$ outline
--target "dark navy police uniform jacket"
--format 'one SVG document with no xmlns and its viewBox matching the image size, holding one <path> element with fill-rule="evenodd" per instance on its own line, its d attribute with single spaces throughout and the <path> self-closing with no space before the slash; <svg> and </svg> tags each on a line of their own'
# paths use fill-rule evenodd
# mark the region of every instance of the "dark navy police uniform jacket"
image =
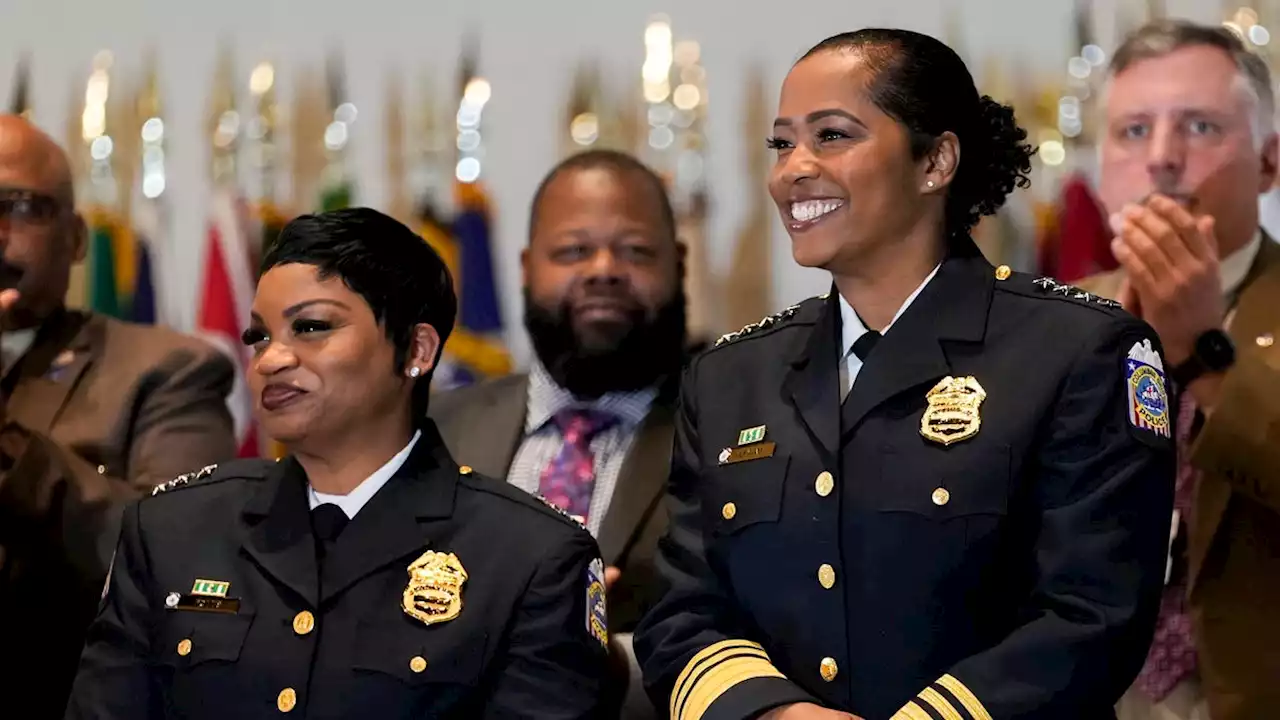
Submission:
<svg viewBox="0 0 1280 720">
<path fill-rule="evenodd" d="M 1112 706 L 1140 670 L 1150 641 L 1164 576 L 1175 469 L 1173 429 L 1159 341 L 1149 326 L 1110 303 L 1054 282 L 991 268 L 969 239 L 961 239 L 934 277 L 870 353 L 843 405 L 838 391 L 839 309 L 835 292 L 805 302 L 723 339 L 692 363 L 683 386 L 669 498 L 673 523 L 662 544 L 660 565 L 672 588 L 638 630 L 636 646 L 651 696 L 677 720 L 740 720 L 789 702 L 813 702 L 875 720 L 1097 719 L 1113 717 Z"/>
<path fill-rule="evenodd" d="M 232 462 L 129 506 L 99 617 L 91 628 L 66 717 L 75 720 L 230 719 L 296 717 L 321 719 L 518 718 L 602 718 L 606 661 L 602 566 L 594 540 L 584 528 L 507 483 L 478 476 L 454 463 L 430 424 L 401 468 L 350 521 L 326 555 L 321 573 L 309 515 L 305 475 L 295 460 Z"/>
</svg>

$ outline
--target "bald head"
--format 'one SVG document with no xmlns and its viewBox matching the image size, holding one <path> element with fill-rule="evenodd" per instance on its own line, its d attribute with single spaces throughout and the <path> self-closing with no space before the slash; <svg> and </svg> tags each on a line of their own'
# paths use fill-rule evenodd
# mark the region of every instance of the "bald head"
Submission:
<svg viewBox="0 0 1280 720">
<path fill-rule="evenodd" d="M 52 139 L 25 119 L 14 115 L 0 115 L 0 201 L 0 248 L 4 266 L 1 275 L 6 289 L 18 290 L 18 302 L 0 317 L 0 331 L 37 327 L 62 305 L 68 286 L 71 265 L 84 257 L 87 235 L 86 223 L 75 213 L 73 183 L 67 155 Z"/>
<path fill-rule="evenodd" d="M 9 114 L 0 114 L 0 187 L 19 187 L 52 195 L 69 206 L 74 205 L 74 192 L 69 161 L 65 152 L 52 138 L 21 116 Z"/>
</svg>

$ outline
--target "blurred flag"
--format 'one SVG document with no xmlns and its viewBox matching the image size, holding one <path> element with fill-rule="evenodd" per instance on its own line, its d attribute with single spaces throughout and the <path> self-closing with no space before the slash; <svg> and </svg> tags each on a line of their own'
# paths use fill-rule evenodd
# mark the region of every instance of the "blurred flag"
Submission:
<svg viewBox="0 0 1280 720">
<path fill-rule="evenodd" d="M 87 216 L 89 228 L 89 242 L 86 255 L 87 271 L 87 308 L 94 312 L 123 319 L 118 289 L 118 275 L 116 267 L 116 250 L 119 245 L 118 239 L 125 235 L 124 225 L 115 212 L 99 207 L 91 210 Z"/>
<path fill-rule="evenodd" d="M 138 205 L 134 215 L 135 237 L 134 248 L 134 261 L 135 269 L 129 305 L 129 319 L 136 323 L 155 324 L 158 319 L 155 282 L 153 275 L 153 259 L 155 255 L 155 245 L 162 236 L 160 210 L 156 202 L 143 202 Z"/>
<path fill-rule="evenodd" d="M 1086 179 L 1081 174 L 1075 174 L 1064 183 L 1058 206 L 1057 242 L 1053 258 L 1054 267 L 1053 276 L 1062 282 L 1070 283 L 1096 273 L 1114 269 L 1119 266 L 1110 249 L 1111 234 L 1106 216 Z"/>
<path fill-rule="evenodd" d="M 772 302 L 772 230 L 771 203 L 765 190 L 771 159 L 764 143 L 751 142 L 746 144 L 746 159 L 751 196 L 746 204 L 747 212 L 736 238 L 728 276 L 723 287 L 725 316 L 724 331 L 731 331 L 757 321 L 771 312 Z M 756 138 L 768 135 L 770 113 L 767 103 L 763 69 L 757 65 L 750 68 L 742 115 L 744 137 Z"/>
<path fill-rule="evenodd" d="M 250 354 L 240 338 L 247 325 L 254 289 L 254 280 L 250 268 L 244 206 L 230 189 L 220 189 L 214 194 L 203 256 L 203 267 L 196 321 L 197 332 L 223 351 L 233 362 L 236 368 L 236 381 L 227 403 L 235 424 L 240 457 L 260 457 L 258 433 L 252 414 L 253 404 L 245 382 L 245 373 L 249 363 Z"/>
<path fill-rule="evenodd" d="M 424 235 L 448 262 L 453 261 L 455 287 L 459 303 L 458 321 L 446 345 L 444 361 L 435 376 L 436 387 L 443 389 L 469 384 L 485 378 L 508 374 L 511 370 L 511 360 L 502 338 L 503 328 L 491 250 L 491 226 L 487 196 L 477 183 L 457 183 L 456 200 L 459 210 L 452 227 L 452 237 L 448 239 L 428 228 Z"/>
</svg>

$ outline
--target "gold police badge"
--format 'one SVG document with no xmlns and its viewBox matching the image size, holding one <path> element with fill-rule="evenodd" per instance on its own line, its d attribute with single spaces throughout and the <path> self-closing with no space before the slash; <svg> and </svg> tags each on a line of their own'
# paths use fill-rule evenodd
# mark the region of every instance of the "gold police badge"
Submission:
<svg viewBox="0 0 1280 720">
<path fill-rule="evenodd" d="M 408 567 L 409 582 L 403 594 L 402 607 L 406 614 L 428 625 L 450 621 L 457 617 L 462 609 L 462 586 L 468 578 L 468 574 L 455 554 L 427 551 Z"/>
<path fill-rule="evenodd" d="M 923 437 L 946 446 L 976 436 L 981 426 L 980 406 L 987 395 L 977 379 L 971 376 L 956 377 L 947 376 L 931 389 L 926 396 L 928 403 L 921 420 L 920 432 Z"/>
</svg>

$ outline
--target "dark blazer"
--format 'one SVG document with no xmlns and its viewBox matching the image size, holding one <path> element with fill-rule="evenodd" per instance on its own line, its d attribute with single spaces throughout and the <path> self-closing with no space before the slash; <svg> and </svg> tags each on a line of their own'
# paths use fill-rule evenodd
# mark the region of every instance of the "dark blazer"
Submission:
<svg viewBox="0 0 1280 720">
<path fill-rule="evenodd" d="M 1203 686 L 1214 720 L 1248 720 L 1276 715 L 1280 702 L 1280 626 L 1275 621 L 1275 610 L 1280 604 L 1280 342 L 1280 245 L 1265 234 L 1261 249 L 1242 286 L 1229 332 L 1237 348 L 1237 364 L 1226 374 L 1219 402 L 1202 425 L 1192 450 L 1192 463 L 1202 473 L 1195 497 L 1195 512 L 1188 536 L 1189 596 Z M 1106 296 L 1114 297 L 1124 276 L 1111 272 L 1081 283 Z"/>
<path fill-rule="evenodd" d="M 598 540 L 606 566 L 617 566 L 622 574 L 609 596 L 610 625 L 615 632 L 630 632 L 663 589 L 653 566 L 657 540 L 666 529 L 667 517 L 662 500 L 670 466 L 674 410 L 677 386 L 674 380 L 663 385 L 623 463 L 611 503 L 600 528 Z M 429 411 L 454 456 L 487 476 L 505 478 L 524 434 L 529 376 L 518 373 L 442 394 L 432 399 Z"/>
<path fill-rule="evenodd" d="M 813 702 L 873 720 L 926 718 L 1072 720 L 1106 718 L 1143 663 L 1154 625 L 1164 574 L 1174 469 L 1173 429 L 1160 371 L 1140 372 L 1128 359 L 1134 347 L 1162 352 L 1152 329 L 1115 306 L 1051 282 L 992 268 L 968 241 L 958 242 L 933 279 L 874 348 L 843 405 L 838 394 L 839 308 L 836 293 L 809 300 L 728 337 L 693 362 L 683 384 L 671 481 L 671 528 L 660 545 L 659 565 L 672 587 L 636 632 L 636 648 L 652 697 L 678 719 L 743 719 L 784 703 Z M 1131 420 L 1128 376 L 1140 378 L 1145 421 Z"/>
<path fill-rule="evenodd" d="M 101 612 L 90 630 L 66 718 L 105 720 L 276 718 L 284 711 L 312 718 L 598 718 L 606 656 L 604 632 L 590 631 L 601 608 L 603 569 L 594 540 L 581 526 L 527 494 L 454 464 L 434 428 L 428 425 L 406 462 L 343 530 L 319 571 L 303 472 L 297 461 L 236 461 L 129 506 Z M 227 603 L 197 596 L 201 580 L 228 583 L 222 594 L 239 602 L 220 613 L 183 609 L 194 603 Z M 432 625 L 410 615 L 405 605 L 421 607 L 426 599 L 443 612 L 458 598 L 456 616 L 446 612 Z M 431 552 L 450 559 L 415 575 L 410 564 L 427 561 Z"/>
<path fill-rule="evenodd" d="M 22 698 L 24 719 L 61 718 L 87 628 L 96 610 L 124 503 L 187 470 L 235 456 L 233 425 L 225 403 L 235 378 L 232 363 L 208 343 L 164 328 L 136 325 L 89 313 L 60 312 L 44 323 L 30 349 L 3 380 L 4 402 L 0 402 L 0 670 L 0 697 Z"/>
</svg>

